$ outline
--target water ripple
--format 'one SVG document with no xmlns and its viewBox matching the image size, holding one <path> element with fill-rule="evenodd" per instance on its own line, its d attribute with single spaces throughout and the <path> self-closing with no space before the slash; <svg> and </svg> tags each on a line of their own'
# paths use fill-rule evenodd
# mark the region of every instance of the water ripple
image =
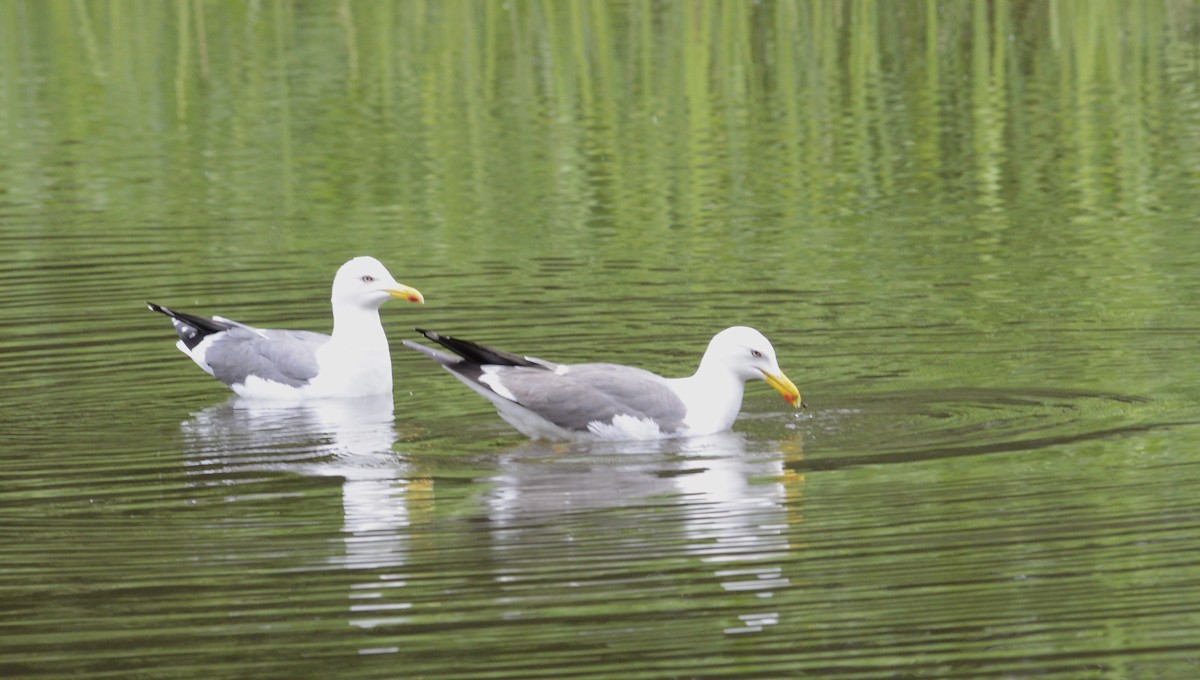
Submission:
<svg viewBox="0 0 1200 680">
<path fill-rule="evenodd" d="M 1150 401 L 1141 397 L 1082 391 L 1051 389 L 954 389 L 879 393 L 835 404 L 790 427 L 804 432 L 809 440 L 814 440 L 821 454 L 793 464 L 795 470 L 823 470 L 871 464 L 898 464 L 1004 452 L 1030 450 L 1151 431 L 1194 423 L 1187 421 L 1146 421 L 1142 411 L 1154 412 Z M 850 441 L 854 447 L 870 449 L 872 453 L 858 454 L 841 443 Z"/>
</svg>

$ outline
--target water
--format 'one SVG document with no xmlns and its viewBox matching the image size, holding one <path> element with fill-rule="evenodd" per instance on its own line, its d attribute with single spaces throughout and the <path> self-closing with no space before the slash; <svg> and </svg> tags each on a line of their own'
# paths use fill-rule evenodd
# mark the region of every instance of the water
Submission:
<svg viewBox="0 0 1200 680">
<path fill-rule="evenodd" d="M 1195 227 L 1197 10 L 1191 3 L 915 3 L 898 13 L 867 3 L 629 3 L 210 4 L 10 2 L 0 9 L 0 497 L 0 672 L 5 677 L 898 677 L 1192 677 L 1200 660 L 1198 390 L 1200 232 Z M 687 441 L 594 445 L 531 443 L 509 429 L 485 402 L 399 342 L 417 325 L 560 361 L 611 360 L 686 375 L 714 332 L 736 322 L 763 329 L 811 407 L 797 414 L 768 387 L 752 384 L 733 433 Z M 390 302 L 381 313 L 393 343 L 394 398 L 290 408 L 239 402 L 173 348 L 171 328 L 143 300 L 268 326 L 329 330 L 328 288 L 338 264 L 371 253 L 428 296 L 425 307 Z"/>
</svg>

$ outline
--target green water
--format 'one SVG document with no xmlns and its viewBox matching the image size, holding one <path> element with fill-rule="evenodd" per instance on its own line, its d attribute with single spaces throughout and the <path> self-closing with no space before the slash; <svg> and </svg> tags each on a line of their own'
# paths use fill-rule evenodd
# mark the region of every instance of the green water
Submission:
<svg viewBox="0 0 1200 680">
<path fill-rule="evenodd" d="M 1200 183 L 1200 9 L 1192 2 L 336 2 L 11 2 L 0 4 L 0 667 L 2 677 L 427 678 L 945 677 L 1192 678 L 1200 664 L 1200 361 Z M 594 446 L 530 443 L 507 427 L 484 401 L 401 343 L 417 325 L 556 360 L 617 360 L 676 376 L 691 372 L 712 333 L 736 323 L 765 332 L 811 408 L 799 415 L 763 384 L 751 384 L 733 434 L 695 440 Z M 426 306 L 390 302 L 381 313 L 393 345 L 395 398 L 299 408 L 242 404 L 174 349 L 172 329 L 143 300 L 266 326 L 329 330 L 329 282 L 342 261 L 369 253 L 427 296 Z"/>
</svg>

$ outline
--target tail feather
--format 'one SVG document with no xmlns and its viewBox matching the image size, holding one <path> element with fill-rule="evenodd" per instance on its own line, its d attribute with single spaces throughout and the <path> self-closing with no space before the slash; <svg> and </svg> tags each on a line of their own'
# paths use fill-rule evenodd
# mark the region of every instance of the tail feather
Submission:
<svg viewBox="0 0 1200 680">
<path fill-rule="evenodd" d="M 544 364 L 533 361 L 526 357 L 484 346 L 471 341 L 463 340 L 440 334 L 435 332 L 418 328 L 414 329 L 428 339 L 441 345 L 457 354 L 470 363 L 492 365 L 534 367 L 545 368 Z M 405 341 L 406 346 L 416 349 L 420 346 Z M 442 363 L 447 363 L 440 358 L 425 352 Z"/>
<path fill-rule="evenodd" d="M 175 329 L 181 340 L 188 349 L 194 349 L 203 339 L 209 335 L 227 330 L 235 325 L 224 321 L 178 312 L 166 307 L 151 302 L 147 302 L 148 309 L 166 315 L 172 319 Z"/>
<path fill-rule="evenodd" d="M 402 345 L 421 353 L 443 365 L 448 367 L 457 365 L 464 361 L 461 357 L 433 348 L 432 348 L 407 339 L 402 341 Z"/>
</svg>

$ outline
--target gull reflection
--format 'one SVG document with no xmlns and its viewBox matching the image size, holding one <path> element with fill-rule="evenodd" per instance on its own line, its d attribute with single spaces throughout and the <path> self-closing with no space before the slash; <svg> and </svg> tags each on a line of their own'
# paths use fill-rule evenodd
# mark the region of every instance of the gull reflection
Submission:
<svg viewBox="0 0 1200 680">
<path fill-rule="evenodd" d="M 786 472 L 783 455 L 751 455 L 743 449 L 735 451 L 713 447 L 692 450 L 693 462 L 698 471 L 675 479 L 678 489 L 692 511 L 686 514 L 685 526 L 690 551 L 713 568 L 713 572 L 726 592 L 751 594 L 758 600 L 768 600 L 791 585 L 782 565 L 791 562 L 792 547 L 788 541 L 789 516 L 800 489 L 789 487 L 789 482 L 798 481 Z M 738 614 L 739 624 L 723 629 L 728 634 L 756 632 L 779 622 L 779 613 L 765 604 L 750 606 L 754 611 Z"/>
<path fill-rule="evenodd" d="M 640 550 L 655 556 L 678 547 L 708 565 L 725 593 L 746 598 L 723 632 L 728 634 L 751 633 L 779 623 L 779 613 L 768 602 L 781 590 L 791 586 L 783 566 L 793 561 L 787 533 L 798 504 L 802 479 L 786 469 L 785 458 L 800 450 L 798 442 L 781 442 L 775 450 L 750 450 L 744 435 L 728 432 L 706 437 L 625 444 L 610 443 L 567 446 L 532 442 L 507 452 L 499 464 L 486 502 L 497 556 L 504 563 L 502 583 L 518 581 L 521 562 L 538 559 L 529 546 L 543 550 L 552 542 L 569 557 L 576 549 L 584 560 L 598 549 L 575 546 L 580 535 L 602 532 L 613 545 L 600 546 L 601 553 L 619 551 L 636 560 Z M 646 522 L 655 521 L 652 539 L 641 531 Z M 631 507 L 629 513 L 594 512 Z"/>
<path fill-rule="evenodd" d="M 310 476 L 342 478 L 344 554 L 328 560 L 344 569 L 387 570 L 403 566 L 408 560 L 407 530 L 410 523 L 409 495 L 412 488 L 411 471 L 392 448 L 397 439 L 392 400 L 390 396 L 291 404 L 274 404 L 237 399 L 201 410 L 181 425 L 188 453 L 189 472 L 201 483 L 229 485 L 233 494 L 239 479 L 249 472 L 290 472 Z M 351 599 L 352 624 L 368 628 L 390 619 L 394 610 L 406 608 L 407 604 L 387 600 L 385 594 L 404 582 L 386 571 L 377 571 L 364 583 L 352 586 Z"/>
<path fill-rule="evenodd" d="M 235 398 L 195 413 L 181 425 L 189 452 L 188 464 L 198 473 L 235 472 L 254 470 L 290 471 L 323 476 L 348 476 L 354 478 L 394 478 L 401 465 L 391 447 L 396 440 L 392 398 L 379 397 L 294 404 L 280 404 Z"/>
</svg>

